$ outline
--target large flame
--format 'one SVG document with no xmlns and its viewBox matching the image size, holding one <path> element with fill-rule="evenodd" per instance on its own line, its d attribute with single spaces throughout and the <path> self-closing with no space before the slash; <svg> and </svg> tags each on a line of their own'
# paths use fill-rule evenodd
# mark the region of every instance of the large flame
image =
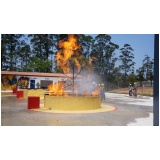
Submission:
<svg viewBox="0 0 160 160">
<path fill-rule="evenodd" d="M 77 39 L 73 36 L 75 35 L 69 35 L 68 40 L 69 41 L 60 41 L 58 45 L 58 46 L 62 48 L 61 50 L 57 52 L 56 57 L 57 62 L 59 66 L 63 71 L 65 73 L 69 73 L 70 71 L 70 66 L 71 64 L 69 63 L 75 63 L 73 64 L 77 67 L 78 71 L 79 72 L 81 68 L 81 66 L 77 59 L 80 55 L 79 56 L 79 51 L 81 48 L 77 41 Z M 72 61 L 69 61 L 70 60 Z"/>
<path fill-rule="evenodd" d="M 66 91 L 65 93 L 64 84 L 60 82 L 57 83 L 57 82 L 54 83 L 48 86 L 48 90 L 51 91 L 50 95 L 53 96 L 69 96 L 69 95 Z M 101 88 L 97 88 L 91 93 L 87 92 L 89 91 L 84 91 L 82 94 L 82 96 L 99 96 L 100 92 L 101 92 L 100 89 Z M 75 95 L 78 96 L 78 90 L 79 89 L 75 88 Z"/>
<path fill-rule="evenodd" d="M 73 34 L 72 34 L 68 36 L 68 40 L 66 41 L 63 40 L 58 43 L 58 46 L 62 49 L 58 51 L 56 55 L 56 58 L 58 66 L 62 69 L 65 74 L 68 74 L 70 71 L 72 66 L 74 66 L 76 67 L 78 72 L 80 72 L 81 68 L 81 66 L 79 62 L 79 59 L 84 58 L 79 54 L 81 47 L 78 43 L 77 39 L 75 38 Z M 56 83 L 56 82 L 48 86 L 48 90 L 52 92 L 51 93 L 50 95 L 55 96 L 68 96 L 69 94 L 65 92 L 65 90 L 64 83 L 59 83 L 61 82 Z M 100 94 L 100 90 L 101 89 L 97 88 L 91 94 L 90 91 L 84 91 L 84 93 L 81 92 L 80 94 L 83 96 L 97 96 Z M 70 95 L 74 95 L 73 94 L 78 96 L 79 95 L 78 91 L 78 87 L 72 86 L 75 88 L 71 88 L 75 91 Z M 96 60 L 96 58 L 92 56 L 89 60 L 88 62 L 90 66 L 92 63 L 92 61 Z M 90 81 L 90 77 L 88 74 L 88 81 Z M 83 63 L 82 66 L 83 68 Z M 73 71 L 74 73 L 74 70 Z"/>
</svg>

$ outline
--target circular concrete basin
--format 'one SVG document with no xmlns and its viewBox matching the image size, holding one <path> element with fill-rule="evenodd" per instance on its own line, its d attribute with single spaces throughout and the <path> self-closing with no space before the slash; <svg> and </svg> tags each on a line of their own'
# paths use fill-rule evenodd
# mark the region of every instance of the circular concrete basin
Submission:
<svg viewBox="0 0 160 160">
<path fill-rule="evenodd" d="M 78 96 L 80 97 L 72 96 L 55 96 L 45 95 L 44 98 L 44 108 L 52 110 L 58 110 L 71 111 L 86 110 L 90 110 L 97 109 L 101 108 L 101 101 L 100 97 L 96 96 Z"/>
</svg>

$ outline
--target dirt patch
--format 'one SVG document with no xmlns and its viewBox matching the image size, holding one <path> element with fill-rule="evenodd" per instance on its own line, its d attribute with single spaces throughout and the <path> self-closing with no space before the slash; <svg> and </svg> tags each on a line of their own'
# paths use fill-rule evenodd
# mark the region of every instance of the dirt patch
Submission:
<svg viewBox="0 0 160 160">
<path fill-rule="evenodd" d="M 137 87 L 137 95 L 149 96 L 153 96 L 153 87 Z M 122 88 L 118 89 L 109 91 L 111 93 L 117 93 L 124 94 L 128 94 L 129 91 L 128 88 Z"/>
</svg>

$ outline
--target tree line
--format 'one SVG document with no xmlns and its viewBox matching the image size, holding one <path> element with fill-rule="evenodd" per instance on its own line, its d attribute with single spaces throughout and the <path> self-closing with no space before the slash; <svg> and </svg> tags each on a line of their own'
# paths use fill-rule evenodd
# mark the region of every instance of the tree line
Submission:
<svg viewBox="0 0 160 160">
<path fill-rule="evenodd" d="M 106 34 L 98 34 L 97 36 L 93 37 L 89 35 L 81 34 L 75 34 L 76 37 L 81 46 L 81 53 L 88 61 L 91 57 L 95 57 L 93 64 L 94 71 L 107 85 L 112 84 L 113 86 L 124 87 L 128 86 L 129 83 L 133 83 L 139 81 L 141 86 L 143 81 L 151 80 L 151 86 L 153 80 L 154 60 L 152 59 L 146 54 L 142 61 L 143 65 L 136 70 L 136 73 L 134 69 L 135 64 L 134 59 L 133 49 L 130 44 L 126 44 L 121 48 L 119 48 L 119 45 L 112 42 L 111 36 Z M 29 35 L 21 34 L 1 34 L 1 70 L 4 71 L 34 72 L 44 72 L 48 73 L 55 72 L 61 72 L 56 63 L 55 58 L 56 53 L 61 49 L 58 45 L 60 40 L 67 40 L 68 36 L 67 34 L 27 34 Z M 119 56 L 116 56 L 115 51 L 119 51 Z M 118 67 L 115 63 L 119 62 Z"/>
</svg>

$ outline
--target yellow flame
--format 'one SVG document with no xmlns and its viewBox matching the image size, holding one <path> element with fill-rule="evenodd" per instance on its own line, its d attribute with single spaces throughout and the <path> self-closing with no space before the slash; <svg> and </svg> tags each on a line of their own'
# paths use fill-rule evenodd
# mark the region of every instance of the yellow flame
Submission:
<svg viewBox="0 0 160 160">
<path fill-rule="evenodd" d="M 79 72 L 81 68 L 81 66 L 78 61 L 76 57 L 80 56 L 79 55 L 79 52 L 78 52 L 80 49 L 81 48 L 77 41 L 77 39 L 73 36 L 75 35 L 69 35 L 68 40 L 69 41 L 60 41 L 58 45 L 58 46 L 62 48 L 61 50 L 57 52 L 56 57 L 57 62 L 59 66 L 63 71 L 65 73 L 69 73 L 70 71 L 70 66 L 69 61 L 73 55 L 74 58 L 72 59 L 75 64 L 75 65 L 77 68 Z"/>
<path fill-rule="evenodd" d="M 96 89 L 96 90 L 92 92 L 92 96 L 98 96 L 100 93 L 100 89 Z"/>
<path fill-rule="evenodd" d="M 64 90 L 64 84 L 59 82 L 60 83 L 56 83 L 56 82 L 48 86 L 48 90 L 52 92 L 50 95 L 55 96 L 68 96 L 68 93 L 65 93 Z"/>
</svg>

